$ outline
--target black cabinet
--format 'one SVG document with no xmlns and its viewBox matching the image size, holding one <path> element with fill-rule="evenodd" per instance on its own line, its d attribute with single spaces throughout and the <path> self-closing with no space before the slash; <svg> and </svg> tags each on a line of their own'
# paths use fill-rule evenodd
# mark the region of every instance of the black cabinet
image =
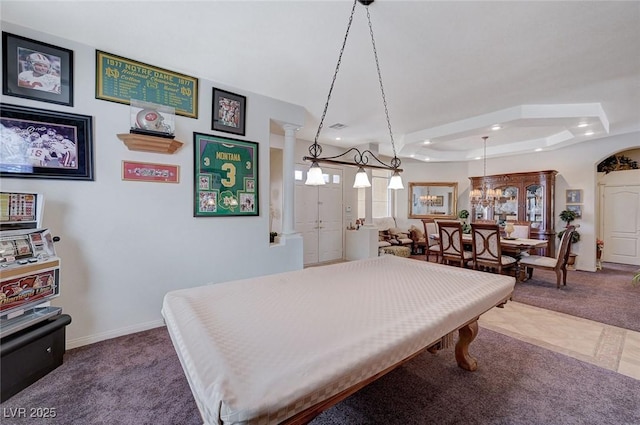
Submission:
<svg viewBox="0 0 640 425">
<path fill-rule="evenodd" d="M 0 340 L 0 367 L 1 381 L 0 402 L 3 402 L 38 380 L 62 364 L 65 350 L 65 328 L 71 321 L 71 317 L 65 314 L 61 314 L 15 333 Z"/>
</svg>

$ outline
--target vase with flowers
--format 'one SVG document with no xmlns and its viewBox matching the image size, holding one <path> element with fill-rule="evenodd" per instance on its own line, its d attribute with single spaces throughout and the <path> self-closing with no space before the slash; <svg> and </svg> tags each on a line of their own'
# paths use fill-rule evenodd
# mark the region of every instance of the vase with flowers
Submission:
<svg viewBox="0 0 640 425">
<path fill-rule="evenodd" d="M 604 245 L 604 241 L 600 239 L 596 239 L 596 270 L 601 270 L 602 268 L 602 264 L 601 259 Z"/>
<path fill-rule="evenodd" d="M 600 260 L 602 255 L 602 253 L 604 246 L 604 241 L 600 239 L 597 239 L 596 241 L 597 255 L 597 259 Z"/>
</svg>

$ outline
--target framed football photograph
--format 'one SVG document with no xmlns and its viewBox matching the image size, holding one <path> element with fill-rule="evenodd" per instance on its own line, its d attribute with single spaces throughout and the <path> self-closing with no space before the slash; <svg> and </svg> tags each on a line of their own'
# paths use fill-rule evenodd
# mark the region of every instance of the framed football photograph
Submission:
<svg viewBox="0 0 640 425">
<path fill-rule="evenodd" d="M 5 178 L 14 177 L 27 178 L 82 180 L 94 180 L 93 171 L 93 131 L 92 126 L 93 118 L 90 116 L 66 113 L 6 104 L 0 104 L 0 177 Z"/>
<path fill-rule="evenodd" d="M 246 106 L 246 97 L 241 95 L 215 88 L 213 88 L 212 107 L 212 130 L 215 130 L 245 136 Z"/>
<path fill-rule="evenodd" d="M 5 32 L 2 32 L 3 82 L 3 94 L 7 95 L 69 106 L 73 106 L 73 51 L 46 43 Z"/>
</svg>

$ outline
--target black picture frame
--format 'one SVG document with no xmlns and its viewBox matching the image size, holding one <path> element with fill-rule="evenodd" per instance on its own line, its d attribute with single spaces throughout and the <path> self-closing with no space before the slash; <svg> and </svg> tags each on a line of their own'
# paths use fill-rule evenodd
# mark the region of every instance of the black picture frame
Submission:
<svg viewBox="0 0 640 425">
<path fill-rule="evenodd" d="M 0 103 L 0 178 L 31 178 L 77 180 L 94 180 L 93 167 L 93 118 L 88 116 Z"/>
<path fill-rule="evenodd" d="M 2 32 L 2 42 L 3 74 L 2 83 L 4 95 L 12 96 L 69 106 L 73 106 L 73 51 L 71 50 L 6 32 Z M 39 76 L 33 76 L 34 67 L 37 59 L 43 62 L 48 62 L 49 68 L 47 72 Z"/>
<path fill-rule="evenodd" d="M 223 90 L 214 87 L 212 98 L 212 130 L 225 132 L 243 136 L 245 135 L 246 121 L 246 97 L 238 94 Z"/>
<path fill-rule="evenodd" d="M 194 217 L 255 216 L 259 216 L 259 144 L 254 142 L 194 132 Z"/>
</svg>

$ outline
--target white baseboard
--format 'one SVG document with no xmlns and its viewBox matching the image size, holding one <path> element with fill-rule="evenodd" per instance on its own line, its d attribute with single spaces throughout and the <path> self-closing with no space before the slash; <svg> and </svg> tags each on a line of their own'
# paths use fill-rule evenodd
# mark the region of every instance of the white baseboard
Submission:
<svg viewBox="0 0 640 425">
<path fill-rule="evenodd" d="M 68 339 L 66 342 L 66 349 L 72 349 L 110 339 L 130 334 L 164 326 L 165 325 L 163 320 L 152 321 L 144 323 L 98 334 L 75 339 Z"/>
</svg>

